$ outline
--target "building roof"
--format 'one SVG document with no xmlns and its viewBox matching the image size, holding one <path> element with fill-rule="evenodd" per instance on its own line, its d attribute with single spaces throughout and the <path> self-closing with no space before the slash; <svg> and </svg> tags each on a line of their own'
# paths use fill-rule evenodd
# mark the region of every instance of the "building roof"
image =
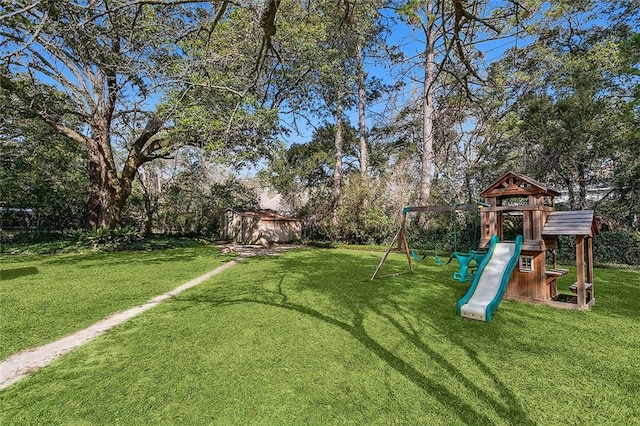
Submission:
<svg viewBox="0 0 640 426">
<path fill-rule="evenodd" d="M 518 196 L 541 195 L 546 195 L 554 197 L 560 195 L 560 193 L 527 176 L 511 171 L 504 175 L 493 183 L 482 192 L 481 196 L 485 198 L 506 198 Z"/>
<path fill-rule="evenodd" d="M 565 235 L 588 236 L 593 236 L 598 234 L 597 224 L 593 210 L 582 210 L 578 211 L 558 211 L 549 213 L 545 224 L 542 231 L 542 235 Z"/>
<path fill-rule="evenodd" d="M 250 217 L 257 218 L 261 220 L 272 221 L 299 221 L 300 219 L 284 216 L 280 214 L 273 210 L 267 209 L 248 209 L 228 208 L 224 211 L 231 211 L 243 217 Z"/>
</svg>

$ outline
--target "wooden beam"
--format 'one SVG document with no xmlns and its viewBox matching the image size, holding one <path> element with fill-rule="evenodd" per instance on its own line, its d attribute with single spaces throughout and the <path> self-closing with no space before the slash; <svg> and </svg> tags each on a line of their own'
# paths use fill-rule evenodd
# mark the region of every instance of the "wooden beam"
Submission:
<svg viewBox="0 0 640 426">
<path fill-rule="evenodd" d="M 396 233 L 392 241 L 386 250 L 375 271 L 370 280 L 374 280 L 385 262 L 394 245 L 399 239 L 400 233 L 403 231 L 404 227 L 404 219 L 403 222 L 401 226 Z"/>
<path fill-rule="evenodd" d="M 543 220 L 543 213 L 539 210 L 531 212 L 532 218 L 532 239 L 537 240 L 542 240 L 542 231 L 544 223 Z"/>
<path fill-rule="evenodd" d="M 587 282 L 592 284 L 591 291 L 591 298 L 595 300 L 595 294 L 593 284 L 594 284 L 593 275 L 593 246 L 591 237 L 586 237 L 587 263 Z"/>
<path fill-rule="evenodd" d="M 402 219 L 401 225 L 385 252 L 371 278 L 371 281 L 375 279 L 386 260 L 388 256 L 393 248 L 394 244 L 398 243 L 399 248 L 401 248 L 406 254 L 409 266 L 409 272 L 413 272 L 413 266 L 411 256 L 408 245 L 405 228 L 406 228 L 406 214 L 403 214 Z M 394 276 L 399 274 L 392 274 L 389 276 Z"/>
<path fill-rule="evenodd" d="M 541 211 L 552 212 L 555 210 L 548 206 L 529 206 L 531 205 L 523 206 L 506 206 L 494 206 L 488 207 L 481 209 L 484 211 L 498 212 L 511 211 L 518 211 L 522 212 L 529 211 Z"/>
<path fill-rule="evenodd" d="M 403 229 L 400 237 L 403 244 L 405 254 L 406 254 L 407 259 L 409 266 L 410 271 L 413 272 L 413 268 L 412 257 L 409 248 L 408 241 L 404 227 L 403 228 Z"/>
<path fill-rule="evenodd" d="M 403 211 L 405 214 L 411 212 L 443 212 L 466 211 L 475 211 L 479 210 L 479 206 L 476 204 L 459 204 L 461 205 L 441 206 L 411 206 L 405 207 Z"/>
<path fill-rule="evenodd" d="M 585 307 L 586 305 L 585 273 L 584 262 L 584 237 L 580 235 L 576 237 L 576 266 L 577 280 L 576 285 L 577 303 L 579 307 Z"/>
<path fill-rule="evenodd" d="M 523 239 L 531 240 L 534 239 L 533 224 L 531 213 L 530 211 L 526 211 L 528 212 L 523 212 L 523 227 L 522 231 Z"/>
<path fill-rule="evenodd" d="M 521 196 L 538 195 L 539 193 L 537 189 L 533 188 L 523 188 L 515 186 L 504 188 L 496 188 L 484 193 L 484 197 L 502 197 Z"/>
</svg>

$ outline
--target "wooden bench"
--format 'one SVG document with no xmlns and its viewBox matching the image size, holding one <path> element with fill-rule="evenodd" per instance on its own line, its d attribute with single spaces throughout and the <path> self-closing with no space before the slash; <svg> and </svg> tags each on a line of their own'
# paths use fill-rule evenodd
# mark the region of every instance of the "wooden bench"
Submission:
<svg viewBox="0 0 640 426">
<path fill-rule="evenodd" d="M 546 275 L 549 276 L 555 276 L 557 277 L 562 276 L 568 274 L 569 271 L 567 269 L 556 268 L 552 269 L 546 270 Z"/>
<path fill-rule="evenodd" d="M 573 283 L 569 288 L 573 293 L 577 293 L 577 283 Z M 585 290 L 589 292 L 591 291 L 593 284 L 591 283 L 585 283 Z"/>
<path fill-rule="evenodd" d="M 591 283 L 585 283 L 586 299 L 587 303 L 588 302 L 593 299 L 593 295 L 592 290 L 593 284 Z M 569 288 L 573 293 L 577 293 L 577 283 L 573 283 Z"/>
<path fill-rule="evenodd" d="M 549 297 L 554 298 L 558 294 L 557 289 L 557 285 L 556 280 L 560 277 L 567 274 L 569 271 L 566 269 L 555 268 L 551 269 L 545 271 L 546 283 L 549 287 Z"/>
</svg>

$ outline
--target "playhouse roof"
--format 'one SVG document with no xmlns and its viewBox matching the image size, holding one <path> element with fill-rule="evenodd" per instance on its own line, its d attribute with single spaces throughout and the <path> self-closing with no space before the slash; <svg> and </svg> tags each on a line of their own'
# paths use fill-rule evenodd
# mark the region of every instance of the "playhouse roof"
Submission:
<svg viewBox="0 0 640 426">
<path fill-rule="evenodd" d="M 541 195 L 556 196 L 560 195 L 560 193 L 527 176 L 511 171 L 504 175 L 493 183 L 480 194 L 485 198 L 505 198 L 517 196 Z"/>
<path fill-rule="evenodd" d="M 542 235 L 565 235 L 588 236 L 593 236 L 598 234 L 597 224 L 593 210 L 582 210 L 578 211 L 558 211 L 549 213 L 545 224 L 542 231 Z"/>
</svg>

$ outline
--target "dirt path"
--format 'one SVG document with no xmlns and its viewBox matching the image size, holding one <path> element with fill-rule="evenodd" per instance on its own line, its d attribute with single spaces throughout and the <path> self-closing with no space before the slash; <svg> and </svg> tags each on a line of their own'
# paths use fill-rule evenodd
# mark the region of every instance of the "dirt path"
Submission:
<svg viewBox="0 0 640 426">
<path fill-rule="evenodd" d="M 240 255 L 237 260 L 230 261 L 207 273 L 184 284 L 167 293 L 162 294 L 151 299 L 142 305 L 116 313 L 107 318 L 73 334 L 48 344 L 35 348 L 22 351 L 11 356 L 0 363 L 0 389 L 4 389 L 36 370 L 46 366 L 58 358 L 104 333 L 108 330 L 156 306 L 162 302 L 181 293 L 182 292 L 199 284 L 235 265 L 245 257 L 267 254 L 276 254 L 293 248 L 296 246 L 279 246 L 271 248 L 262 248 L 258 246 L 236 246 L 232 251 Z"/>
<path fill-rule="evenodd" d="M 74 349 L 86 343 L 110 329 L 156 306 L 162 302 L 186 290 L 199 284 L 229 268 L 238 263 L 234 260 L 224 264 L 213 270 L 180 286 L 169 292 L 162 294 L 151 299 L 142 305 L 116 313 L 107 318 L 73 334 L 48 344 L 33 349 L 22 351 L 7 358 L 0 365 L 0 389 L 7 387 L 34 371 L 45 366 Z"/>
</svg>

